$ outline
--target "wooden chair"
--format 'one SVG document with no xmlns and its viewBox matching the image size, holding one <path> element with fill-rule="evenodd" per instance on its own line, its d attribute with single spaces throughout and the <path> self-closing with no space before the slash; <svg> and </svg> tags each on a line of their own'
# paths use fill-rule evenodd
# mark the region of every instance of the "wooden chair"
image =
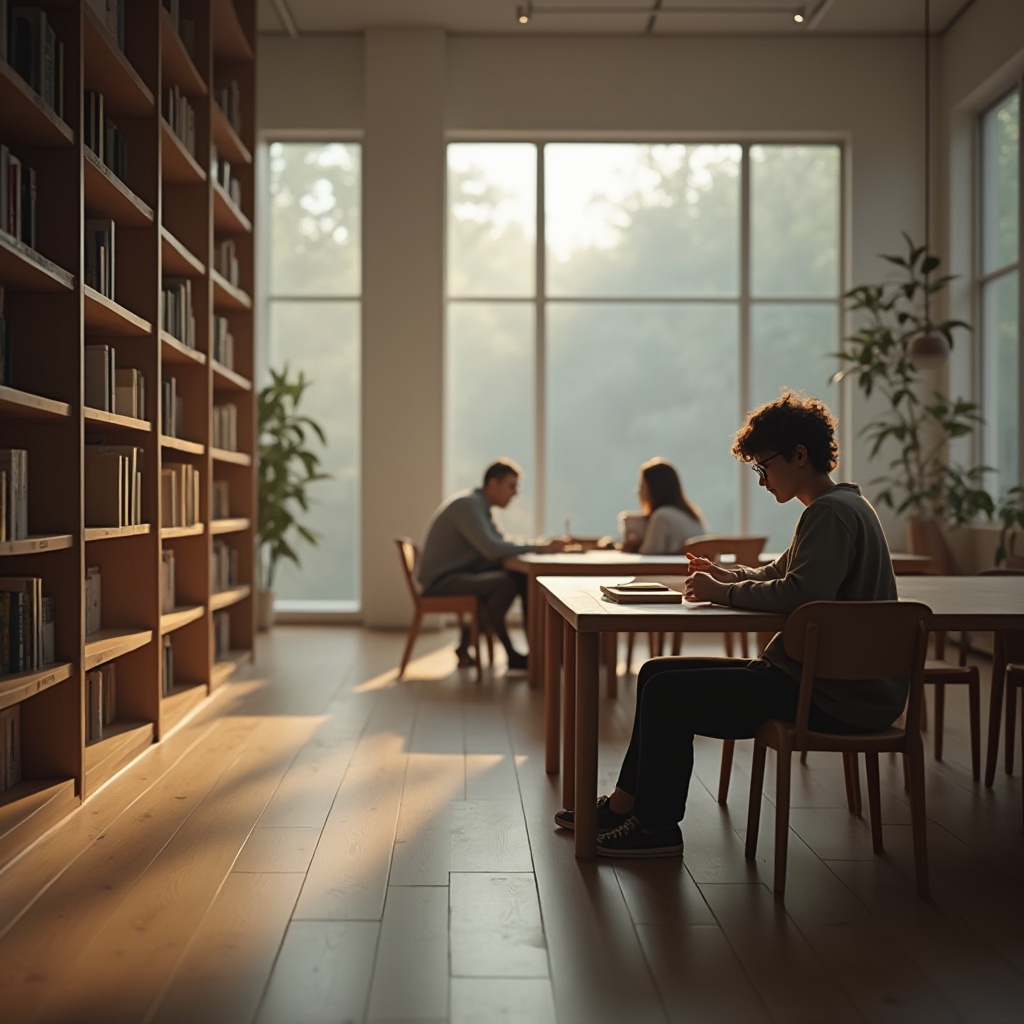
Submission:
<svg viewBox="0 0 1024 1024">
<path fill-rule="evenodd" d="M 929 608 L 917 602 L 810 602 L 793 612 L 782 631 L 787 654 L 803 663 L 796 724 L 775 720 L 765 721 L 755 736 L 745 854 L 751 860 L 756 853 L 767 747 L 777 751 L 774 891 L 781 896 L 785 889 L 788 840 L 791 760 L 794 751 L 810 750 L 865 754 L 870 819 L 874 853 L 882 852 L 879 770 L 879 752 L 903 753 L 908 774 L 917 891 L 923 898 L 928 892 L 923 746 L 920 730 L 923 670 L 927 651 Z M 909 675 L 910 681 L 904 728 L 893 727 L 880 732 L 847 735 L 813 732 L 807 729 L 814 678 L 855 681 L 892 675 Z"/>
<path fill-rule="evenodd" d="M 933 746 L 935 760 L 942 761 L 945 686 L 951 684 L 966 684 L 968 691 L 972 776 L 977 781 L 980 777 L 980 674 L 978 668 L 966 664 L 968 646 L 965 637 L 960 644 L 958 660 L 955 664 L 945 659 L 946 632 L 940 631 L 934 634 L 934 656 L 926 661 L 923 682 L 934 686 L 935 701 Z"/>
<path fill-rule="evenodd" d="M 415 544 L 408 537 L 400 537 L 395 540 L 399 553 L 402 569 L 414 607 L 414 614 L 396 678 L 402 679 L 413 648 L 424 615 L 430 613 L 446 613 L 458 615 L 461 628 L 465 618 L 468 614 L 471 639 L 475 655 L 476 678 L 479 683 L 482 678 L 479 626 L 480 605 L 476 595 L 448 595 L 422 596 L 414 574 L 419 555 Z M 490 661 L 493 665 L 493 638 L 487 633 Z"/>
</svg>

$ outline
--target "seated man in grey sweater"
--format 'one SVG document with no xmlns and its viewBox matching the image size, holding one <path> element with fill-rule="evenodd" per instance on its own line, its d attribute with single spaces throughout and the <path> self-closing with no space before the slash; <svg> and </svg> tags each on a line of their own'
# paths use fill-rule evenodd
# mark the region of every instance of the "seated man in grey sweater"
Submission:
<svg viewBox="0 0 1024 1024">
<path fill-rule="evenodd" d="M 726 569 L 691 554 L 685 599 L 787 614 L 806 602 L 825 600 L 896 600 L 897 592 L 888 546 L 876 513 L 856 484 L 832 482 L 838 456 L 834 417 L 822 402 L 786 390 L 779 398 L 753 411 L 735 438 L 732 453 L 755 470 L 760 484 L 780 505 L 795 498 L 804 506 L 789 548 L 770 566 Z M 599 856 L 640 857 L 680 855 L 684 847 L 680 827 L 693 768 L 694 734 L 730 739 L 751 738 L 767 718 L 795 721 L 801 665 L 786 654 L 780 633 L 768 644 L 762 656 L 751 661 L 714 658 L 660 658 L 645 662 L 638 676 L 633 733 L 613 794 L 598 800 Z M 896 678 L 839 684 L 825 680 L 815 680 L 809 724 L 813 731 L 839 733 L 884 730 L 900 715 L 906 701 L 909 680 Z M 574 811 L 562 810 L 554 818 L 561 827 L 574 828 Z"/>
<path fill-rule="evenodd" d="M 522 597 L 525 611 L 525 576 L 502 568 L 502 559 L 526 552 L 555 552 L 563 549 L 565 541 L 557 539 L 543 544 L 518 542 L 505 536 L 494 522 L 492 508 L 506 508 L 517 493 L 521 470 L 512 460 L 498 460 L 487 468 L 481 488 L 456 494 L 436 511 L 428 526 L 417 571 L 417 577 L 424 595 L 476 594 L 482 598 L 482 626 L 491 630 L 499 639 L 508 654 L 508 668 L 525 669 L 527 656 L 514 649 L 505 624 L 506 613 L 517 595 Z M 471 663 L 468 630 L 464 630 L 457 651 L 460 667 Z"/>
</svg>

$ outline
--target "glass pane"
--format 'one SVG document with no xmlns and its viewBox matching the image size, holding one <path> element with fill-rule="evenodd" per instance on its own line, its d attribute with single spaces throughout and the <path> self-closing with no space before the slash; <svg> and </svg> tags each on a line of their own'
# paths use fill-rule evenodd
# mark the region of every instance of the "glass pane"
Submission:
<svg viewBox="0 0 1024 1024">
<path fill-rule="evenodd" d="M 495 513 L 504 530 L 512 535 L 531 536 L 535 533 L 534 506 L 536 489 L 534 476 L 535 408 L 534 303 L 461 303 L 448 305 L 445 381 L 445 494 L 481 486 L 485 467 L 499 457 L 510 457 L 525 470 L 518 495 L 507 508 Z"/>
<path fill-rule="evenodd" d="M 737 531 L 736 466 L 728 450 L 737 425 L 738 367 L 738 314 L 734 304 L 558 304 L 548 308 L 546 532 L 560 532 L 569 518 L 574 534 L 615 535 L 619 511 L 636 508 L 639 465 L 657 455 L 675 464 L 689 499 L 702 509 L 710 532 L 733 533 Z"/>
<path fill-rule="evenodd" d="M 741 148 L 733 145 L 551 144 L 545 147 L 545 223 L 547 254 L 547 287 L 549 295 L 579 297 L 735 297 L 739 290 L 739 185 Z"/>
<path fill-rule="evenodd" d="M 784 386 L 822 399 L 836 415 L 839 411 L 839 394 L 837 386 L 828 383 L 830 377 L 839 367 L 832 355 L 839 347 L 839 310 L 836 304 L 809 305 L 753 304 L 751 308 L 751 347 L 750 372 L 752 408 L 777 397 Z M 787 547 L 803 506 L 795 500 L 780 506 L 765 489 L 758 487 L 756 478 L 751 474 L 750 532 L 769 535 L 766 551 L 781 551 Z"/>
<path fill-rule="evenodd" d="M 751 294 L 760 297 L 778 297 L 808 298 L 838 295 L 839 289 L 840 148 L 833 145 L 757 145 L 750 149 L 751 197 Z"/>
<path fill-rule="evenodd" d="M 356 144 L 274 142 L 269 153 L 270 203 L 269 250 L 271 296 L 356 296 L 361 290 L 361 183 L 360 147 Z"/>
<path fill-rule="evenodd" d="M 537 152 L 534 144 L 514 144 L 467 143 L 448 145 L 448 292 L 450 296 L 511 297 L 529 297 L 535 293 L 536 206 Z"/>
<path fill-rule="evenodd" d="M 981 200 L 982 272 L 989 273 L 1018 260 L 1018 237 L 1019 231 L 1018 208 L 1018 166 L 1020 115 L 1020 94 L 1016 92 L 982 116 L 982 193 Z"/>
<path fill-rule="evenodd" d="M 988 489 L 1001 495 L 1018 483 L 1020 431 L 1018 388 L 1019 375 L 1018 324 L 1018 274 L 1010 274 L 987 284 L 982 291 L 982 350 L 984 354 L 983 403 L 985 421 L 984 434 L 984 463 L 997 471 L 988 477 Z"/>
<path fill-rule="evenodd" d="M 360 304 L 336 301 L 278 301 L 270 303 L 269 364 L 277 369 L 287 364 L 293 372 L 300 369 L 313 382 L 304 394 L 300 411 L 316 420 L 326 432 L 327 448 L 312 447 L 321 453 L 322 467 L 332 478 L 310 485 L 311 507 L 303 521 L 319 538 L 315 548 L 295 537 L 301 568 L 286 562 L 278 569 L 274 587 L 277 600 L 355 602 L 359 599 L 360 574 L 359 563 L 360 511 L 359 505 L 360 391 Z"/>
</svg>

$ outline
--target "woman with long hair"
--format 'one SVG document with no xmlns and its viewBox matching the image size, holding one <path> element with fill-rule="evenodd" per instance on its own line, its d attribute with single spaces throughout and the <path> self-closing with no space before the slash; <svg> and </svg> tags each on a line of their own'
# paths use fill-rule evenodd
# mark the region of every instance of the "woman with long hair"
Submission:
<svg viewBox="0 0 1024 1024">
<path fill-rule="evenodd" d="M 681 552 L 686 542 L 691 538 L 708 532 L 699 508 L 687 499 L 678 474 L 672 464 L 662 458 L 655 458 L 644 463 L 640 470 L 638 493 L 642 512 L 648 518 L 642 536 L 630 533 L 624 539 L 622 547 L 627 551 L 638 551 L 642 554 L 672 554 Z"/>
</svg>

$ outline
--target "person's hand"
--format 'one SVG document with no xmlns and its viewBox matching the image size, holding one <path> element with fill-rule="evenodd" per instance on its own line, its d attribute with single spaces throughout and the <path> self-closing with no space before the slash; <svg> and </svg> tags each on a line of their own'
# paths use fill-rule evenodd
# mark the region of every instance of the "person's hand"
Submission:
<svg viewBox="0 0 1024 1024">
<path fill-rule="evenodd" d="M 685 552 L 688 560 L 688 575 L 703 573 L 708 575 L 718 582 L 734 582 L 735 574 L 730 570 L 725 569 L 705 557 Z"/>
<path fill-rule="evenodd" d="M 599 539 L 596 545 L 597 549 L 602 550 L 608 550 L 615 549 L 616 543 L 613 537 L 609 536 L 604 536 Z"/>
<path fill-rule="evenodd" d="M 720 594 L 720 582 L 715 580 L 710 573 L 702 571 L 691 571 L 691 575 L 686 578 L 684 592 L 684 599 L 689 602 L 714 602 Z"/>
<path fill-rule="evenodd" d="M 571 540 L 567 537 L 561 536 L 552 538 L 548 543 L 539 549 L 541 553 L 556 553 L 564 551 L 567 545 Z"/>
</svg>

